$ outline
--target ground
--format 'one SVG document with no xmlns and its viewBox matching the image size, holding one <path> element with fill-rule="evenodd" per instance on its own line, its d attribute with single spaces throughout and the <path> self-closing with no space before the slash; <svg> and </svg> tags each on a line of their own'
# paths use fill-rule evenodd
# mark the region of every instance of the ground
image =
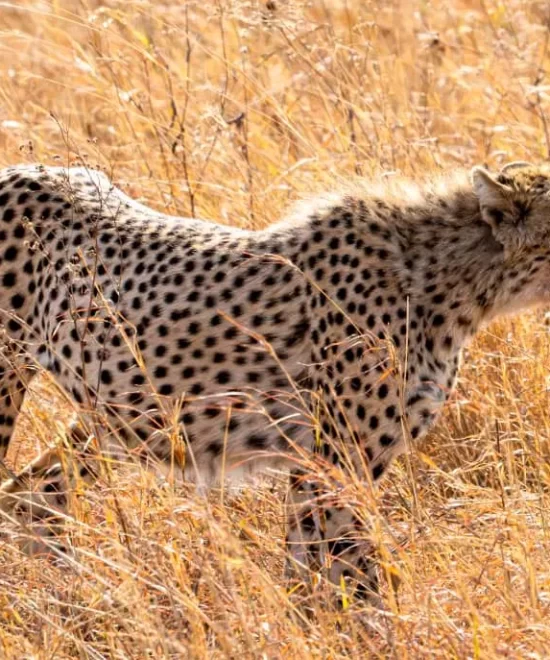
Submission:
<svg viewBox="0 0 550 660">
<path fill-rule="evenodd" d="M 270 3 L 220 2 L 215 12 L 199 3 L 20 1 L 15 8 L 1 7 L 0 165 L 39 161 L 54 165 L 84 161 L 101 166 L 129 194 L 164 212 L 213 218 L 248 228 L 274 221 L 300 195 L 333 188 L 340 180 L 381 172 L 411 175 L 481 164 L 496 168 L 512 159 L 539 161 L 549 157 L 550 139 L 546 123 L 549 12 L 546 3 L 451 1 L 444 6 L 422 2 Z M 543 311 L 491 326 L 467 353 L 457 392 L 436 428 L 413 454 L 393 467 L 377 505 L 358 483 L 350 483 L 345 494 L 374 518 L 388 569 L 401 579 L 398 603 L 387 588 L 388 626 L 378 621 L 367 627 L 364 606 L 351 600 L 338 612 L 320 586 L 315 611 L 307 619 L 285 592 L 281 494 L 283 479 L 245 489 L 236 499 L 214 492 L 207 502 L 181 489 L 174 491 L 145 473 L 117 471 L 115 480 L 81 499 L 75 540 L 87 554 L 80 566 L 66 572 L 40 559 L 24 560 L 10 543 L 0 545 L 0 648 L 5 658 L 142 657 L 360 657 L 545 657 L 550 653 L 548 545 L 549 484 L 548 334 Z M 71 412 L 53 386 L 44 380 L 36 384 L 21 421 L 9 466 L 20 465 L 62 429 Z"/>
</svg>

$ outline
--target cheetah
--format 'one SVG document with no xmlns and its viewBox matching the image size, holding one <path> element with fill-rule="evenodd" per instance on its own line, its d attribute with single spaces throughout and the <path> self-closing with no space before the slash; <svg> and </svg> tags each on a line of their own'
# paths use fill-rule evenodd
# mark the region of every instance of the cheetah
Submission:
<svg viewBox="0 0 550 660">
<path fill-rule="evenodd" d="M 65 446 L 46 451 L 21 472 L 5 480 L 0 489 L 0 508 L 5 518 L 31 525 L 35 533 L 24 548 L 29 552 L 57 547 L 72 481 L 62 458 L 69 447 L 75 456 L 79 476 L 91 482 L 99 475 L 97 452 L 128 454 L 177 478 L 207 486 L 228 479 L 238 480 L 266 468 L 290 470 L 287 544 L 292 564 L 306 570 L 327 561 L 329 582 L 351 581 L 358 595 L 376 601 L 379 576 L 372 545 L 357 542 L 358 517 L 351 508 L 337 504 L 338 475 L 351 471 L 374 489 L 396 456 L 427 432 L 453 389 L 463 347 L 482 326 L 498 315 L 518 311 L 550 300 L 550 167 L 513 162 L 496 173 L 480 167 L 433 182 L 365 183 L 343 194 L 322 196 L 301 206 L 286 219 L 258 232 L 158 213 L 130 199 L 102 173 L 82 167 L 15 166 L 0 171 L 0 300 L 2 341 L 0 355 L 0 460 L 5 456 L 25 391 L 34 374 L 45 368 L 79 407 L 79 422 L 70 428 Z M 313 456 L 325 476 L 305 468 L 307 456 Z"/>
</svg>

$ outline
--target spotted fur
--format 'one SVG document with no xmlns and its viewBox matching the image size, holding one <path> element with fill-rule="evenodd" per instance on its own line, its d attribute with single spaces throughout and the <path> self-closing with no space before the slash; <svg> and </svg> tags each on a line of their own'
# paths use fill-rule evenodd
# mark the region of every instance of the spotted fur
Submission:
<svg viewBox="0 0 550 660">
<path fill-rule="evenodd" d="M 339 505 L 328 479 L 296 467 L 308 455 L 375 485 L 386 472 L 393 458 L 426 432 L 453 389 L 462 348 L 482 325 L 500 314 L 548 301 L 550 290 L 550 169 L 523 165 L 510 166 L 495 176 L 480 168 L 431 186 L 397 182 L 381 188 L 370 183 L 348 195 L 323 197 L 299 209 L 290 219 L 257 232 L 159 214 L 129 199 L 101 173 L 82 168 L 14 167 L 0 171 L 0 305 L 3 337 L 0 355 L 0 458 L 5 455 L 25 390 L 38 365 L 48 370 L 81 407 L 80 423 L 68 437 L 81 461 L 80 476 L 92 480 L 98 471 L 90 449 L 98 441 L 105 452 L 131 449 L 131 454 L 186 480 L 207 484 L 272 467 L 292 468 L 287 545 L 297 564 L 314 567 L 330 553 L 329 578 L 337 584 L 346 576 L 358 581 L 358 592 L 373 596 L 377 585 L 371 546 L 356 542 L 358 520 L 353 511 Z M 59 533 L 72 477 L 63 468 L 59 450 L 51 450 L 0 488 L 0 508 L 9 516 L 34 525 L 39 536 L 26 547 L 31 551 L 42 548 L 42 541 Z"/>
</svg>

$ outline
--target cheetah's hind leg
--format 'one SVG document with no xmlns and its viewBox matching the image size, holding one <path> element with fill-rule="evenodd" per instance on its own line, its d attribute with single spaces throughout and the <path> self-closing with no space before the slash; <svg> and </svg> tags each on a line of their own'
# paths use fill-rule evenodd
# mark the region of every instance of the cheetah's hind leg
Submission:
<svg viewBox="0 0 550 660">
<path fill-rule="evenodd" d="M 79 426 L 74 425 L 69 429 L 68 440 L 72 451 L 64 451 L 62 446 L 47 450 L 28 465 L 19 473 L 3 482 L 0 487 L 0 529 L 9 525 L 11 537 L 15 525 L 18 544 L 27 555 L 44 555 L 58 558 L 68 553 L 70 545 L 64 533 L 64 522 L 69 516 L 69 507 L 70 495 L 78 482 L 92 483 L 96 480 L 98 472 L 88 448 L 89 439 Z"/>
</svg>

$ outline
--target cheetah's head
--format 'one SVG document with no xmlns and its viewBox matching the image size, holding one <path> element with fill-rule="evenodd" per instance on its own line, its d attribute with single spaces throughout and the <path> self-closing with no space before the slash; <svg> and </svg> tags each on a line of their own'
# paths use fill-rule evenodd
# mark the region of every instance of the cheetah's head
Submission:
<svg viewBox="0 0 550 660">
<path fill-rule="evenodd" d="M 533 165 L 521 162 L 506 165 L 498 174 L 494 175 L 481 167 L 476 167 L 471 171 L 474 190 L 479 200 L 482 218 L 489 224 L 496 240 L 504 247 L 505 253 L 510 255 L 539 247 L 549 248 L 550 242 L 550 165 Z"/>
</svg>

